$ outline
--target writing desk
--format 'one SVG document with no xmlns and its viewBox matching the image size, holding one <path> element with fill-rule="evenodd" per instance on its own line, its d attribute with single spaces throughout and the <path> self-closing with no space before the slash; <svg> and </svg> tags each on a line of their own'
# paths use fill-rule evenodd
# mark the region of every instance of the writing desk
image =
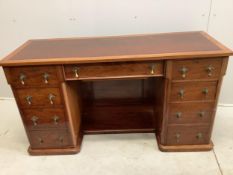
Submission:
<svg viewBox="0 0 233 175">
<path fill-rule="evenodd" d="M 11 86 L 21 115 L 30 144 L 28 151 L 32 155 L 55 154 L 70 154 L 79 152 L 83 134 L 120 133 L 141 133 L 148 132 L 155 133 L 160 151 L 206 151 L 212 149 L 211 135 L 218 98 L 223 77 L 226 71 L 228 58 L 233 52 L 203 32 L 183 32 L 179 33 L 155 34 L 124 36 L 62 39 L 46 39 L 30 40 L 24 44 L 0 62 L 4 69 L 7 80 Z"/>
</svg>

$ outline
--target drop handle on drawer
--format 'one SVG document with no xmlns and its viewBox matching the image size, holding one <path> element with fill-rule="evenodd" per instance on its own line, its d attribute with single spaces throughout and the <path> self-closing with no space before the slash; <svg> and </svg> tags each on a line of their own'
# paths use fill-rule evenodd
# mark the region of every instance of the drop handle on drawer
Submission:
<svg viewBox="0 0 233 175">
<path fill-rule="evenodd" d="M 44 143 L 43 139 L 39 137 L 38 140 L 40 144 L 43 144 Z"/>
<path fill-rule="evenodd" d="M 182 114 L 181 112 L 177 112 L 176 115 L 177 120 L 178 119 L 181 118 Z"/>
<path fill-rule="evenodd" d="M 210 65 L 206 68 L 206 72 L 207 72 L 209 77 L 213 76 L 212 75 L 212 71 L 214 70 L 214 67 Z"/>
<path fill-rule="evenodd" d="M 61 135 L 58 139 L 60 143 L 63 143 L 64 140 L 62 136 Z"/>
<path fill-rule="evenodd" d="M 79 68 L 78 67 L 74 67 L 73 69 L 74 75 L 77 79 L 79 76 Z"/>
<path fill-rule="evenodd" d="M 26 100 L 29 106 L 30 105 L 32 104 L 32 96 L 28 96 L 27 95 Z"/>
<path fill-rule="evenodd" d="M 44 73 L 43 76 L 45 85 L 46 84 L 50 83 L 49 82 L 48 79 L 49 81 L 49 74 L 48 73 Z"/>
<path fill-rule="evenodd" d="M 54 103 L 55 95 L 51 94 L 49 94 L 48 98 L 50 102 L 51 105 L 55 104 Z"/>
<path fill-rule="evenodd" d="M 175 134 L 176 142 L 178 143 L 181 135 L 178 133 Z"/>
<path fill-rule="evenodd" d="M 57 125 L 60 118 L 59 117 L 55 115 L 54 117 L 53 115 L 53 121 L 55 125 Z"/>
<path fill-rule="evenodd" d="M 34 126 L 36 126 L 38 123 L 37 122 L 39 118 L 36 116 L 32 116 L 31 121 L 32 121 Z"/>
<path fill-rule="evenodd" d="M 208 88 L 204 88 L 202 91 L 203 94 L 206 95 L 210 92 L 209 91 Z"/>
<path fill-rule="evenodd" d="M 157 65 L 153 64 L 150 66 L 150 74 L 153 74 L 151 75 L 155 74 L 155 70 L 156 66 Z"/>
<path fill-rule="evenodd" d="M 26 85 L 25 84 L 26 75 L 22 73 L 21 73 L 19 77 L 20 81 L 22 85 Z"/>
<path fill-rule="evenodd" d="M 203 138 L 203 134 L 202 133 L 198 133 L 196 136 L 197 139 L 199 139 Z"/>
<path fill-rule="evenodd" d="M 204 111 L 200 111 L 198 114 L 201 118 L 204 117 L 205 113 Z"/>
<path fill-rule="evenodd" d="M 180 71 L 182 78 L 186 78 L 186 75 L 188 71 L 188 68 L 184 67 L 183 66 L 180 70 Z"/>
<path fill-rule="evenodd" d="M 184 97 L 184 90 L 182 88 L 178 93 L 181 99 L 185 98 Z"/>
</svg>

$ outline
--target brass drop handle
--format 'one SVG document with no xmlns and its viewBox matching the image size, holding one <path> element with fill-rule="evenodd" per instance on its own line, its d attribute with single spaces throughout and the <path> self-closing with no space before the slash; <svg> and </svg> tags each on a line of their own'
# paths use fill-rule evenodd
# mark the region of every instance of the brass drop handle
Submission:
<svg viewBox="0 0 233 175">
<path fill-rule="evenodd" d="M 187 68 L 183 66 L 180 70 L 181 75 L 183 79 L 186 78 L 186 75 L 188 71 L 188 68 Z"/>
<path fill-rule="evenodd" d="M 43 76 L 45 85 L 46 84 L 50 83 L 49 82 L 48 79 L 49 81 L 49 74 L 48 73 L 44 73 Z"/>
<path fill-rule="evenodd" d="M 196 136 L 197 139 L 199 139 L 203 138 L 203 134 L 202 133 L 198 133 Z"/>
<path fill-rule="evenodd" d="M 184 90 L 182 88 L 178 93 L 181 99 L 185 98 L 184 97 Z"/>
<path fill-rule="evenodd" d="M 58 139 L 60 143 L 63 143 L 64 140 L 62 136 L 61 135 Z"/>
<path fill-rule="evenodd" d="M 178 133 L 175 134 L 176 142 L 178 143 L 181 135 Z"/>
<path fill-rule="evenodd" d="M 201 118 L 204 117 L 205 113 L 204 111 L 200 111 L 198 114 Z"/>
<path fill-rule="evenodd" d="M 29 106 L 30 105 L 32 104 L 32 96 L 28 96 L 27 95 L 26 100 Z"/>
<path fill-rule="evenodd" d="M 31 121 L 32 121 L 34 126 L 36 126 L 38 123 L 37 122 L 39 118 L 36 116 L 32 116 Z"/>
<path fill-rule="evenodd" d="M 209 91 L 208 88 L 204 88 L 202 91 L 203 94 L 206 95 L 207 95 Z"/>
<path fill-rule="evenodd" d="M 44 143 L 43 139 L 39 137 L 38 140 L 40 144 L 43 144 Z"/>
<path fill-rule="evenodd" d="M 212 75 L 212 71 L 214 70 L 214 67 L 210 65 L 206 68 L 206 72 L 207 72 L 209 77 L 213 76 Z"/>
<path fill-rule="evenodd" d="M 55 115 L 54 117 L 53 115 L 53 120 L 55 125 L 57 125 L 60 118 L 59 117 Z"/>
<path fill-rule="evenodd" d="M 177 120 L 178 119 L 181 118 L 182 114 L 181 112 L 177 112 L 176 115 Z"/>
<path fill-rule="evenodd" d="M 48 97 L 49 100 L 51 105 L 55 104 L 54 103 L 54 101 L 55 95 L 51 94 L 49 94 Z"/>
<path fill-rule="evenodd" d="M 73 70 L 75 77 L 78 78 L 79 76 L 79 68 L 78 67 L 74 67 Z"/>
<path fill-rule="evenodd" d="M 19 77 L 20 81 L 22 85 L 26 85 L 25 84 L 26 75 L 22 73 L 21 73 Z"/>
<path fill-rule="evenodd" d="M 156 68 L 155 64 L 152 64 L 150 67 L 150 74 L 152 74 L 152 76 L 155 72 L 155 68 Z"/>
</svg>

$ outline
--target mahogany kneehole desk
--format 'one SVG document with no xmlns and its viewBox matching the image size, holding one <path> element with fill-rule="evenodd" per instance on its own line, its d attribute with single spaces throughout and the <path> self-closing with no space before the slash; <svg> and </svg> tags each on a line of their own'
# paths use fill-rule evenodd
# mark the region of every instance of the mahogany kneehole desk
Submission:
<svg viewBox="0 0 233 175">
<path fill-rule="evenodd" d="M 183 32 L 175 33 L 107 37 L 33 40 L 28 41 L 0 62 L 4 69 L 7 80 L 11 86 L 21 115 L 30 144 L 28 151 L 32 155 L 63 154 L 79 153 L 83 134 L 120 133 L 139 133 L 148 132 L 155 133 L 160 151 L 206 151 L 212 149 L 211 135 L 213 126 L 217 102 L 223 77 L 226 71 L 228 58 L 233 52 L 203 32 Z"/>
</svg>

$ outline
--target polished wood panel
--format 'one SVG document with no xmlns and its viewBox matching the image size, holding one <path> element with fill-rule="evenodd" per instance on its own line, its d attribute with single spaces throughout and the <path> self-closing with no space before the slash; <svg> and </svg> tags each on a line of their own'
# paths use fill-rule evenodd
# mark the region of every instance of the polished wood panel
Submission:
<svg viewBox="0 0 233 175">
<path fill-rule="evenodd" d="M 60 129 L 65 129 L 67 126 L 68 122 L 63 108 L 51 108 L 53 109 L 47 108 L 39 108 L 37 109 L 24 109 L 23 112 L 23 116 L 22 116 L 26 126 L 29 130 L 39 130 L 43 129 L 45 130 L 49 128 Z"/>
<path fill-rule="evenodd" d="M 216 95 L 217 83 L 216 81 L 215 81 L 211 82 L 194 82 L 196 83 L 191 82 L 173 83 L 171 88 L 172 88 L 170 97 L 170 101 L 173 102 L 193 101 L 196 100 L 198 101 L 215 100 Z"/>
<path fill-rule="evenodd" d="M 70 65 L 64 66 L 64 68 L 65 76 L 66 80 L 87 79 L 101 79 L 108 78 L 106 79 L 115 78 L 122 78 L 139 77 L 143 77 L 147 76 L 150 77 L 159 76 L 163 76 L 164 71 L 163 70 L 163 62 L 159 61 L 155 62 L 132 62 L 112 63 L 90 64 L 86 64 Z"/>
<path fill-rule="evenodd" d="M 208 123 L 211 121 L 212 115 L 214 111 L 214 103 L 209 103 L 205 102 L 201 103 L 197 102 L 191 102 L 187 103 L 171 103 L 169 107 L 168 122 L 171 124 L 183 124 L 187 123 L 191 124 L 202 123 Z"/>
<path fill-rule="evenodd" d="M 23 67 L 5 68 L 5 71 L 8 75 L 8 81 L 12 86 L 21 88 L 37 86 L 36 87 L 40 86 L 45 87 L 46 87 L 58 85 L 62 81 L 63 77 L 59 70 L 61 68 L 58 66 L 29 66 L 25 66 Z"/>
<path fill-rule="evenodd" d="M 165 145 L 190 145 L 188 144 L 194 145 L 205 144 L 209 144 L 210 142 L 210 140 L 208 138 L 209 126 L 207 125 L 180 125 L 178 126 L 174 125 L 169 125 L 168 127 L 167 144 Z"/>
<path fill-rule="evenodd" d="M 172 72 L 172 79 L 175 80 L 184 80 L 203 79 L 218 79 L 220 75 L 222 64 L 222 58 L 211 58 L 207 59 L 197 59 L 189 60 L 175 61 L 173 65 Z"/>
<path fill-rule="evenodd" d="M 47 107 L 58 107 L 63 105 L 62 98 L 60 93 L 61 93 L 59 88 L 29 88 L 25 89 L 19 89 L 15 90 L 16 93 L 20 103 L 21 107 L 25 108 L 40 107 L 40 106 Z"/>
</svg>

